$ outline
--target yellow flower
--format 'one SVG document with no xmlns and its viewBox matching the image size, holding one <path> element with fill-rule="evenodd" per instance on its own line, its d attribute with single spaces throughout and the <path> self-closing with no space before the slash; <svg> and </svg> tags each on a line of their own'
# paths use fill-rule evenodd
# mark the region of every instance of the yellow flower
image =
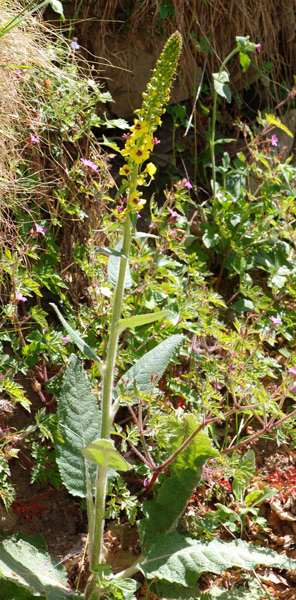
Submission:
<svg viewBox="0 0 296 600">
<path fill-rule="evenodd" d="M 129 197 L 128 204 L 129 202 L 129 206 L 138 211 L 142 209 L 146 202 L 147 201 L 143 198 L 140 198 L 141 194 L 141 192 L 137 193 L 138 192 L 132 192 Z"/>
<path fill-rule="evenodd" d="M 155 165 L 151 162 L 147 164 L 146 169 L 151 178 L 153 178 L 154 175 L 156 171 L 157 170 Z"/>
<path fill-rule="evenodd" d="M 142 163 L 149 158 L 150 154 L 150 150 L 146 148 L 148 147 L 144 144 L 138 147 L 135 146 L 130 152 L 130 159 L 134 161 L 137 165 Z"/>
<path fill-rule="evenodd" d="M 128 165 L 124 165 L 124 166 L 120 168 L 119 173 L 121 175 L 127 176 L 131 171 L 130 167 Z"/>
<path fill-rule="evenodd" d="M 131 128 L 132 133 L 133 131 L 132 137 L 133 139 L 137 139 L 141 137 L 145 134 L 148 133 L 148 126 L 147 122 L 143 120 L 144 121 L 135 120 L 134 124 Z"/>
</svg>

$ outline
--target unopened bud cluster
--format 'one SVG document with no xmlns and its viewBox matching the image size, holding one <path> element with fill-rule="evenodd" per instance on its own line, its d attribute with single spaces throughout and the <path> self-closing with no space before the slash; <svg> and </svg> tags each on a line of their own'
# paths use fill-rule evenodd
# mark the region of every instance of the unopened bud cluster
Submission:
<svg viewBox="0 0 296 600">
<path fill-rule="evenodd" d="M 146 91 L 143 94 L 144 101 L 141 109 L 135 111 L 137 117 L 134 121 L 129 133 L 125 135 L 126 141 L 125 146 L 121 153 L 125 157 L 127 162 L 120 170 L 120 174 L 128 178 L 122 182 L 127 185 L 131 180 L 133 170 L 135 166 L 139 167 L 149 158 L 154 146 L 159 141 L 153 135 L 156 129 L 161 123 L 161 116 L 165 110 L 164 106 L 169 100 L 171 86 L 178 62 L 182 46 L 182 38 L 180 32 L 176 32 L 170 36 L 166 44 L 154 70 Z M 135 210 L 140 210 L 145 203 L 145 200 L 140 198 L 141 192 L 130 191 L 129 200 L 129 206 Z M 151 181 L 157 168 L 153 163 L 149 163 L 146 168 L 141 174 L 137 182 L 138 185 L 145 185 L 146 182 L 145 177 L 149 175 Z"/>
</svg>

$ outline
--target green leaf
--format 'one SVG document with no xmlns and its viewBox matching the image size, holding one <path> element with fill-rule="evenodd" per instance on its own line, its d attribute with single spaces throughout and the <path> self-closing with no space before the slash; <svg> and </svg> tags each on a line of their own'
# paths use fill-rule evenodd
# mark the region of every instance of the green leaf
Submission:
<svg viewBox="0 0 296 600">
<path fill-rule="evenodd" d="M 176 334 L 169 337 L 139 359 L 135 363 L 123 376 L 119 381 L 114 391 L 114 396 L 119 396 L 122 385 L 130 395 L 132 391 L 136 389 L 144 393 L 154 388 L 161 377 L 175 352 L 184 339 L 184 336 Z"/>
<path fill-rule="evenodd" d="M 291 137 L 293 137 L 293 133 L 289 130 L 287 126 L 286 126 L 281 122 L 280 118 L 272 114 L 266 114 L 264 115 L 266 120 L 270 125 L 274 125 L 285 132 L 285 133 Z"/>
<path fill-rule="evenodd" d="M 230 88 L 227 84 L 229 81 L 229 76 L 227 72 L 228 71 L 223 71 L 220 73 L 213 73 L 214 88 L 218 95 L 226 99 L 229 104 L 231 101 L 231 92 Z"/>
<path fill-rule="evenodd" d="M 100 364 L 102 364 L 100 359 L 90 347 L 80 336 L 67 322 L 64 318 L 55 304 L 51 303 L 50 304 L 55 310 L 62 324 L 65 328 L 68 333 L 71 337 L 73 341 L 82 352 L 91 359 Z"/>
<path fill-rule="evenodd" d="M 240 299 L 232 305 L 232 309 L 237 312 L 247 312 L 254 309 L 254 305 L 252 301 L 247 299 Z"/>
<path fill-rule="evenodd" d="M 108 256 L 115 256 L 121 258 L 121 256 L 125 256 L 119 251 L 117 251 L 108 247 L 105 248 L 101 247 L 96 247 L 95 252 L 98 253 Z"/>
<path fill-rule="evenodd" d="M 87 497 L 87 479 L 89 476 L 91 481 L 95 481 L 96 468 L 86 462 L 81 453 L 81 449 L 100 436 L 100 423 L 101 417 L 96 398 L 92 391 L 80 362 L 76 356 L 72 355 L 63 378 L 63 383 L 60 394 L 60 398 L 57 411 L 63 442 L 56 440 L 57 460 L 63 482 L 72 496 Z"/>
<path fill-rule="evenodd" d="M 114 447 L 114 441 L 105 439 L 100 439 L 90 443 L 88 446 L 82 449 L 82 453 L 85 458 L 105 468 L 111 468 L 120 471 L 126 471 L 131 469 L 131 466 Z"/>
<path fill-rule="evenodd" d="M 0 543 L 0 574 L 1 580 L 6 582 L 6 588 L 10 594 L 9 583 L 10 581 L 15 589 L 16 585 L 22 591 L 22 595 L 5 595 L 6 599 L 22 598 L 26 600 L 32 597 L 42 596 L 49 600 L 64 600 L 69 598 L 70 590 L 66 585 L 67 581 L 67 576 L 63 566 L 55 563 L 47 552 L 41 550 L 21 539 L 17 541 L 13 538 L 9 538 Z M 70 596 L 77 599 L 78 595 Z M 1 583 L 1 589 L 3 593 L 3 588 Z"/>
<path fill-rule="evenodd" d="M 202 466 L 207 459 L 218 455 L 218 451 L 212 448 L 211 441 L 205 431 L 200 431 L 183 451 L 175 458 L 170 467 L 172 474 L 176 474 L 181 473 L 183 469 L 190 468 L 194 469 L 196 472 L 196 476 L 199 480 L 201 473 Z M 186 439 L 196 431 L 200 424 L 193 414 L 185 414 L 175 430 L 175 434 L 169 436 L 168 445 L 170 452 L 174 452 L 184 441 Z"/>
<path fill-rule="evenodd" d="M 65 20 L 64 17 L 63 8 L 62 3 L 58 0 L 50 0 L 49 3 L 52 8 L 56 13 L 60 14 L 63 20 Z"/>
<path fill-rule="evenodd" d="M 255 569 L 257 565 L 261 565 L 283 569 L 296 569 L 296 560 L 290 559 L 284 555 L 280 555 L 270 549 L 255 547 L 241 540 L 234 540 L 230 542 L 226 542 L 216 539 L 208 543 L 184 537 L 176 532 L 165 535 L 158 535 L 149 547 L 145 560 L 138 567 L 147 579 L 157 579 L 186 586 L 193 586 L 203 572 L 222 573 L 231 567 L 237 567 L 248 570 Z"/>
<path fill-rule="evenodd" d="M 239 53 L 240 63 L 242 67 L 244 73 L 245 72 L 249 65 L 251 61 L 250 60 L 249 56 L 245 52 L 241 52 Z"/>
<path fill-rule="evenodd" d="M 169 316 L 172 313 L 168 310 L 159 311 L 154 313 L 150 313 L 142 315 L 138 315 L 122 319 L 118 322 L 118 326 L 121 331 L 127 328 L 133 328 L 160 320 L 162 320 Z"/>
<path fill-rule="evenodd" d="M 129 124 L 126 120 L 122 118 L 112 119 L 111 120 L 107 119 L 106 114 L 104 123 L 107 127 L 108 128 L 116 128 L 114 127 L 124 130 L 129 129 L 130 125 Z"/>
<path fill-rule="evenodd" d="M 103 136 L 103 144 L 101 141 L 101 145 L 105 145 L 105 146 L 109 147 L 115 151 L 120 153 L 121 152 L 119 147 L 116 143 L 109 139 L 104 135 Z M 112 97 L 111 100 L 112 102 Z"/>
<path fill-rule="evenodd" d="M 241 48 L 246 48 L 249 42 L 249 36 L 236 36 L 236 38 L 237 46 Z"/>
<path fill-rule="evenodd" d="M 116 246 L 113 253 L 110 256 L 108 263 L 108 279 L 109 283 L 115 287 L 117 283 L 119 272 L 121 256 L 121 252 L 123 240 L 120 241 Z M 125 288 L 129 288 L 132 287 L 132 280 L 131 278 L 129 264 L 127 266 L 125 277 Z M 118 254 L 115 253 L 120 253 Z"/>
</svg>

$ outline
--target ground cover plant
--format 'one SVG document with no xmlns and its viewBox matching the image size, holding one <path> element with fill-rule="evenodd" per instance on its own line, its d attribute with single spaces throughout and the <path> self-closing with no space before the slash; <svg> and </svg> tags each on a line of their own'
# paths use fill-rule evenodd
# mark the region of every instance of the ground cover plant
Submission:
<svg viewBox="0 0 296 600">
<path fill-rule="evenodd" d="M 91 125 L 110 124 L 110 120 L 100 119 L 90 107 L 107 98 L 93 80 L 80 86 L 73 55 L 80 44 L 71 41 L 70 58 L 62 73 L 49 73 L 49 92 L 42 106 L 42 122 L 29 138 L 28 151 L 33 152 L 51 125 L 54 136 L 44 151 L 42 170 L 70 158 L 53 192 L 56 203 L 30 198 L 25 216 L 12 194 L 11 214 L 12 240 L 3 253 L 2 267 L 8 291 L 4 305 L 2 380 L 6 412 L 17 402 L 28 411 L 30 403 L 18 378 L 21 373 L 31 379 L 43 407 L 35 413 L 35 424 L 19 430 L 3 426 L 1 492 L 7 508 L 15 501 L 8 463 L 30 448 L 32 481 L 49 481 L 58 488 L 63 484 L 71 494 L 85 502 L 88 520 L 89 578 L 75 590 L 67 587 L 65 569 L 48 555 L 40 539 L 3 536 L 0 551 L 1 585 L 6 598 L 93 598 L 131 598 L 155 595 L 160 598 L 224 598 L 228 591 L 214 585 L 208 593 L 197 583 L 205 573 L 220 574 L 233 567 L 253 571 L 258 564 L 283 570 L 295 569 L 294 555 L 272 551 L 260 536 L 270 528 L 259 508 L 268 504 L 277 515 L 290 515 L 286 494 L 294 496 L 293 469 L 273 473 L 259 486 L 252 444 L 260 438 L 295 449 L 294 409 L 296 363 L 293 354 L 295 275 L 294 260 L 294 167 L 270 151 L 278 143 L 275 127 L 284 128 L 279 119 L 269 113 L 259 117 L 254 131 L 241 124 L 247 149 L 232 160 L 226 150 L 219 161 L 219 148 L 229 141 L 216 140 L 216 103 L 230 94 L 226 62 L 213 78 L 215 101 L 208 148 L 211 189 L 204 205 L 196 205 L 188 176 L 173 182 L 159 207 L 152 195 L 148 227 L 140 228 L 156 169 L 152 155 L 181 50 L 181 35 L 177 32 L 170 37 L 162 53 L 130 130 L 124 134 L 125 144 L 120 146 L 105 137 L 104 144 L 125 159 L 119 170 L 122 181 L 115 198 L 108 198 L 109 174 L 107 158 L 99 154 L 91 137 L 84 138 Z M 127 563 L 121 570 L 104 562 L 104 520 L 123 519 L 133 527 L 137 521 L 138 537 Z M 80 289 L 87 288 L 89 302 L 71 307 L 67 286 L 71 289 L 70 263 L 61 272 L 57 266 L 63 255 L 60 230 L 74 229 L 76 221 L 87 230 L 71 252 Z M 231 593 L 248 597 L 268 597 L 259 579 L 239 580 Z M 247 68 L 251 54 L 261 48 L 240 36 L 229 60 L 238 52 L 243 70 Z M 21 159 L 14 169 L 34 189 L 41 182 L 30 160 Z M 196 495 L 202 481 L 209 491 L 199 503 Z M 38 78 L 34 75 L 28 95 L 38 93 Z M 147 590 L 139 589 L 145 577 Z M 82 203 L 83 193 L 91 206 Z M 226 272 L 229 287 L 223 287 Z M 65 134 L 65 147 L 59 144 Z"/>
</svg>

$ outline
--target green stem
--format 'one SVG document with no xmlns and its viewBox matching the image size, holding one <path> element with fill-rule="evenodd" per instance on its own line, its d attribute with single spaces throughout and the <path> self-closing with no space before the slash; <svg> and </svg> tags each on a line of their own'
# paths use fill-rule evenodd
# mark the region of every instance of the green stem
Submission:
<svg viewBox="0 0 296 600">
<path fill-rule="evenodd" d="M 218 96 L 217 92 L 214 87 L 213 109 L 212 118 L 212 124 L 210 145 L 210 149 L 212 168 L 212 178 L 213 198 L 214 200 L 213 207 L 215 211 L 216 187 L 216 181 L 215 158 L 215 131 L 217 111 L 217 96 Z M 219 70 L 218 79 L 229 61 L 239 50 L 236 46 L 225 59 L 222 63 Z"/>
<path fill-rule="evenodd" d="M 109 440 L 114 412 L 112 410 L 114 374 L 116 360 L 119 332 L 118 322 L 121 316 L 124 290 L 125 278 L 129 257 L 131 238 L 131 222 L 130 213 L 127 212 L 124 224 L 122 249 L 117 284 L 115 289 L 106 360 L 103 381 L 101 438 Z M 90 564 L 91 568 L 101 562 L 103 539 L 105 506 L 107 475 L 108 470 L 100 467 L 97 474 L 95 500 L 94 515 L 94 529 L 93 538 L 90 542 Z M 135 165 L 131 176 L 129 194 L 135 192 L 137 186 L 138 166 Z"/>
</svg>

